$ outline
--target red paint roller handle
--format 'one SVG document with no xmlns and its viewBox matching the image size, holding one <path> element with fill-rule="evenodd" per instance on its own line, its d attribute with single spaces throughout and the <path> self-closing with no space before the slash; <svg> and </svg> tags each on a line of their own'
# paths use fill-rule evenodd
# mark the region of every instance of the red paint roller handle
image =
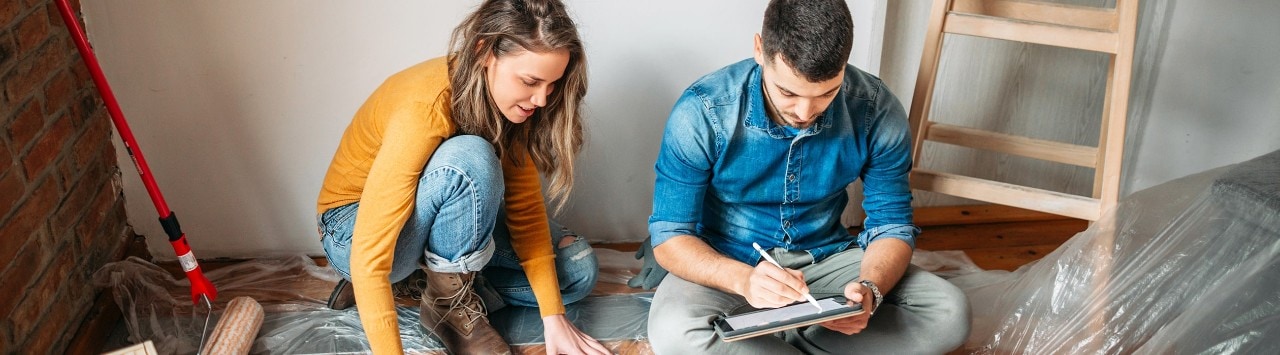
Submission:
<svg viewBox="0 0 1280 355">
<path fill-rule="evenodd" d="M 216 300 L 217 292 L 212 283 L 206 278 L 188 245 L 184 234 L 176 240 L 169 241 L 178 255 L 178 259 L 190 283 L 193 304 L 200 304 L 200 296 L 206 296 L 210 303 Z"/>
<path fill-rule="evenodd" d="M 126 151 L 130 156 L 156 209 L 162 224 L 191 284 L 193 296 L 193 302 L 198 304 L 201 295 L 206 296 L 211 303 L 215 299 L 216 291 L 214 287 L 203 274 L 178 225 L 176 217 L 167 205 L 131 130 L 107 81 L 78 21 L 66 0 L 55 0 L 56 4 L 63 20 L 108 110 L 109 115 L 112 120 L 124 143 Z"/>
</svg>

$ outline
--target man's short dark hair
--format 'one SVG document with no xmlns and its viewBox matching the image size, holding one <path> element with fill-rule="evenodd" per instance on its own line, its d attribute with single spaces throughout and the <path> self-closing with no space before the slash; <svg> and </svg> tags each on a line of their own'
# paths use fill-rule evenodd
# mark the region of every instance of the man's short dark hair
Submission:
<svg viewBox="0 0 1280 355">
<path fill-rule="evenodd" d="M 766 61 L 772 62 L 777 54 L 781 54 L 782 60 L 795 70 L 798 74 L 811 82 L 817 82 L 832 79 L 847 64 L 852 46 L 853 32 L 853 21 L 845 0 L 772 0 L 766 9 L 762 32 L 762 50 Z"/>
</svg>

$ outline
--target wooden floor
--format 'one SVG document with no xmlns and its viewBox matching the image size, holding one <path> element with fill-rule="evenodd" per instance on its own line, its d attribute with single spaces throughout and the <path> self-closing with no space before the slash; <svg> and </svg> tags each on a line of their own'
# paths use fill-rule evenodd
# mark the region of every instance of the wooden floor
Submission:
<svg viewBox="0 0 1280 355">
<path fill-rule="evenodd" d="M 1011 270 L 1042 257 L 1055 249 L 1068 239 L 1088 227 L 1085 221 L 1000 206 L 984 205 L 917 209 L 915 222 L 924 230 L 917 240 L 917 248 L 924 250 L 962 250 L 980 267 L 987 269 Z M 80 329 L 68 353 L 96 353 L 113 349 L 104 349 L 106 335 L 115 327 L 122 326 L 118 309 L 104 294 Z M 307 289 L 296 291 L 320 298 L 326 297 L 333 285 L 312 282 L 299 284 L 292 287 Z M 641 292 L 622 284 L 601 282 L 593 294 L 615 294 Z M 607 345 L 621 353 L 647 353 L 647 344 L 625 342 Z M 629 252 L 638 249 L 638 243 L 599 244 L 595 247 Z M 211 260 L 200 262 L 207 272 L 238 261 Z M 175 264 L 161 264 L 178 278 L 182 277 L 180 267 Z M 542 353 L 541 346 L 525 346 L 520 348 L 524 354 Z M 317 263 L 323 265 L 325 259 L 317 257 Z M 410 300 L 410 305 L 417 305 Z"/>
<path fill-rule="evenodd" d="M 1041 258 L 1087 227 L 1087 221 L 1010 207 L 993 205 L 939 207 L 916 209 L 915 224 L 923 230 L 917 241 L 917 249 L 934 251 L 953 250 L 962 250 L 980 267 L 987 270 L 1012 270 Z M 599 244 L 595 246 L 623 251 L 635 251 L 639 243 L 620 243 L 616 244 Z M 850 233 L 857 234 L 860 228 L 850 228 Z"/>
<path fill-rule="evenodd" d="M 925 250 L 962 250 L 981 268 L 989 270 L 1013 270 L 1023 265 L 1041 258 L 1061 245 L 1076 234 L 1086 229 L 1088 225 L 1087 221 L 1065 218 L 1053 218 L 1044 220 L 1019 221 L 973 224 L 922 226 L 923 231 L 917 240 L 917 248 Z"/>
</svg>

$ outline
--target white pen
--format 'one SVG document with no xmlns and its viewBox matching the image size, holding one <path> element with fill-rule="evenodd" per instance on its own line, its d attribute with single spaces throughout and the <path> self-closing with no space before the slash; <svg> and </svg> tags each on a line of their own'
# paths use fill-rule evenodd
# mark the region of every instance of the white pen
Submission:
<svg viewBox="0 0 1280 355">
<path fill-rule="evenodd" d="M 758 243 L 753 242 L 753 247 L 762 255 L 765 260 L 781 269 L 783 269 L 780 264 L 773 259 Z M 819 304 L 809 293 L 804 293 L 803 295 L 807 300 L 811 304 L 818 308 L 819 312 L 823 311 L 822 307 Z"/>
</svg>

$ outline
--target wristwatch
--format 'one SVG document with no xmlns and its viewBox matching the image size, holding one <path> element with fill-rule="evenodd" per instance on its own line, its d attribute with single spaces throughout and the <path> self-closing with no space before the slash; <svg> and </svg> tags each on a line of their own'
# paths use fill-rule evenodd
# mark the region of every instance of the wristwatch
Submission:
<svg viewBox="0 0 1280 355">
<path fill-rule="evenodd" d="M 868 280 L 862 280 L 858 282 L 871 290 L 873 297 L 872 308 L 869 313 L 873 316 L 875 312 L 879 310 L 879 306 L 883 300 L 883 297 L 877 286 L 872 282 Z"/>
</svg>

